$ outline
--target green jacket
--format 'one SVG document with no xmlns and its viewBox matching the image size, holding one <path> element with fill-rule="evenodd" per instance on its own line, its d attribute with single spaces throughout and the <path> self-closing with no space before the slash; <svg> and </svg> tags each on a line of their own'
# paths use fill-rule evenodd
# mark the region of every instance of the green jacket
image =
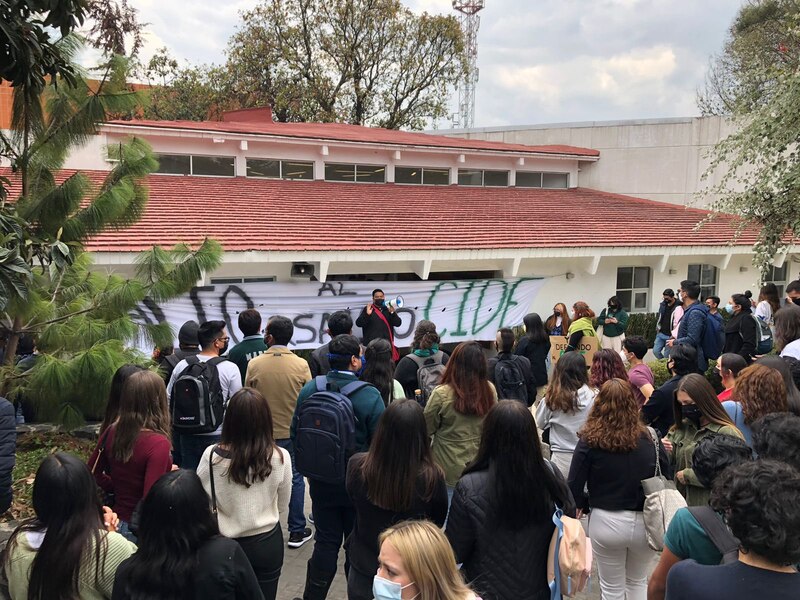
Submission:
<svg viewBox="0 0 800 600">
<path fill-rule="evenodd" d="M 476 456 L 480 442 L 483 417 L 461 414 L 454 409 L 454 394 L 449 385 L 440 385 L 433 390 L 424 410 L 428 433 L 433 438 L 432 451 L 435 462 L 444 470 L 447 486 L 455 486 L 464 469 Z M 492 384 L 492 390 L 496 401 L 498 395 Z"/>
<path fill-rule="evenodd" d="M 603 327 L 603 335 L 607 337 L 618 337 L 624 333 L 630 316 L 622 309 L 615 311 L 607 309 L 603 309 L 597 319 L 598 327 Z M 612 318 L 612 317 L 617 319 L 619 323 L 611 323 L 607 324 L 604 322 L 606 318 Z"/>
<path fill-rule="evenodd" d="M 697 443 L 702 439 L 710 435 L 720 434 L 743 439 L 742 434 L 735 427 L 711 423 L 698 429 L 693 422 L 687 419 L 683 419 L 682 423 L 667 434 L 667 439 L 672 442 L 673 448 L 670 457 L 675 473 L 683 471 L 686 484 L 682 484 L 676 478 L 675 482 L 680 492 L 685 496 L 688 506 L 704 506 L 708 504 L 710 490 L 704 487 L 698 480 L 692 468 L 692 456 Z"/>
<path fill-rule="evenodd" d="M 250 360 L 266 352 L 267 347 L 261 335 L 252 335 L 244 338 L 228 352 L 228 359 L 235 364 L 236 364 L 240 371 L 243 385 L 244 384 L 246 375 L 247 367 Z"/>
<path fill-rule="evenodd" d="M 381 394 L 375 387 L 370 385 L 354 393 L 350 397 L 355 415 L 356 452 L 366 452 L 374 435 L 379 420 L 385 408 Z M 312 379 L 300 391 L 292 420 L 290 431 L 291 440 L 295 440 L 299 407 L 317 390 L 316 381 Z M 341 371 L 331 370 L 327 375 L 329 382 L 338 385 L 340 389 L 357 378 L 355 374 L 349 371 Z"/>
</svg>

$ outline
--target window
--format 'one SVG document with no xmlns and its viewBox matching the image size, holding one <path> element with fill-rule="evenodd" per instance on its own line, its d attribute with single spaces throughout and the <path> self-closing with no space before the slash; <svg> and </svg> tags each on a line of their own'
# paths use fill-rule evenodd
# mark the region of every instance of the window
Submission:
<svg viewBox="0 0 800 600">
<path fill-rule="evenodd" d="M 568 173 L 542 173 L 542 187 L 550 189 L 564 189 L 568 188 Z"/>
<path fill-rule="evenodd" d="M 399 167 L 395 167 L 395 183 L 406 184 L 445 185 L 449 185 L 450 170 L 445 168 Z"/>
<path fill-rule="evenodd" d="M 192 175 L 219 176 L 233 177 L 235 173 L 235 159 L 231 156 L 206 156 L 162 154 L 158 155 L 159 165 L 158 172 L 163 174 Z"/>
<path fill-rule="evenodd" d="M 651 275 L 650 267 L 619 267 L 617 271 L 616 294 L 626 311 L 630 313 L 647 312 L 649 307 L 649 299 Z"/>
<path fill-rule="evenodd" d="M 248 158 L 246 160 L 248 177 L 258 177 L 290 179 L 313 180 L 313 162 L 294 161 L 271 159 L 256 159 Z"/>
<path fill-rule="evenodd" d="M 325 163 L 325 180 L 330 181 L 339 181 L 375 183 L 385 183 L 385 166 L 381 165 L 365 165 L 330 163 Z"/>
<path fill-rule="evenodd" d="M 789 278 L 788 262 L 784 262 L 783 267 L 777 267 L 771 266 L 766 274 L 765 283 L 774 283 L 778 290 L 778 295 L 781 299 L 785 294 L 785 288 Z"/>
<path fill-rule="evenodd" d="M 542 172 L 533 172 L 517 171 L 516 176 L 516 187 L 538 188 L 542 187 Z"/>
<path fill-rule="evenodd" d="M 700 284 L 700 300 L 702 301 L 710 296 L 717 296 L 718 269 L 716 266 L 707 264 L 690 264 L 688 268 L 687 280 L 695 281 Z"/>
<path fill-rule="evenodd" d="M 275 281 L 275 277 L 269 276 L 265 277 L 230 277 L 210 278 L 210 284 L 237 284 L 250 283 L 271 282 Z"/>
<path fill-rule="evenodd" d="M 459 185 L 470 186 L 503 187 L 508 187 L 508 171 L 485 170 L 475 169 L 459 169 L 458 174 L 458 181 Z"/>
</svg>

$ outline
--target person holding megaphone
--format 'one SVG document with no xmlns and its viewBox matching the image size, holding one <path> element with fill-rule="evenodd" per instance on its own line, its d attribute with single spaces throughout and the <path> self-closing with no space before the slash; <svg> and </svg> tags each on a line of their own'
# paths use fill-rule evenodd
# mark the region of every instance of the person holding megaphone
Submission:
<svg viewBox="0 0 800 600">
<path fill-rule="evenodd" d="M 392 358 L 396 363 L 400 358 L 394 342 L 394 328 L 402 325 L 402 321 L 396 311 L 403 304 L 401 295 L 387 304 L 384 293 L 380 288 L 372 291 L 372 304 L 367 304 L 356 321 L 356 326 L 361 327 L 363 335 L 362 343 L 366 346 L 373 340 L 379 338 L 388 340 L 392 347 Z"/>
</svg>

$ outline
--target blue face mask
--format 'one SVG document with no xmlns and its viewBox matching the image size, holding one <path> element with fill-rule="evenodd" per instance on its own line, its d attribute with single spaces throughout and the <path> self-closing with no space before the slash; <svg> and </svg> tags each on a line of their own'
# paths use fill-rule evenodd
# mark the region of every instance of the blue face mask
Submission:
<svg viewBox="0 0 800 600">
<path fill-rule="evenodd" d="M 730 303 L 728 303 L 723 309 L 726 313 L 731 314 L 733 313 L 734 309 L 733 310 L 733 305 Z"/>
<path fill-rule="evenodd" d="M 387 580 L 376 575 L 373 580 L 373 594 L 375 600 L 401 600 L 402 596 L 402 590 L 415 584 L 414 583 L 410 583 L 405 586 L 401 586 L 401 584 Z"/>
</svg>

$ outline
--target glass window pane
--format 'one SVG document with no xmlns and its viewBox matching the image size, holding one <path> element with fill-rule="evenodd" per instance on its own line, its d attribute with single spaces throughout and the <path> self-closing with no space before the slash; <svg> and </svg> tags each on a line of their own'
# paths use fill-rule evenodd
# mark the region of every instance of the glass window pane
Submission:
<svg viewBox="0 0 800 600">
<path fill-rule="evenodd" d="M 778 294 L 779 298 L 783 298 L 785 294 L 784 291 L 784 285 L 776 285 L 778 292 Z"/>
<path fill-rule="evenodd" d="M 645 310 L 647 307 L 647 292 L 636 292 L 634 295 L 634 310 Z"/>
<path fill-rule="evenodd" d="M 381 183 L 385 183 L 385 166 L 377 165 L 356 165 L 356 181 L 360 182 Z"/>
<path fill-rule="evenodd" d="M 707 298 L 711 296 L 716 296 L 716 286 L 701 286 L 700 290 L 701 292 L 700 301 L 702 302 Z"/>
<path fill-rule="evenodd" d="M 187 175 L 190 174 L 190 155 L 176 155 L 162 154 L 158 156 L 159 166 L 158 173 Z"/>
<path fill-rule="evenodd" d="M 633 267 L 622 267 L 617 269 L 617 289 L 631 289 L 633 286 Z"/>
<path fill-rule="evenodd" d="M 287 179 L 314 180 L 314 164 L 310 162 L 282 161 L 282 178 Z"/>
<path fill-rule="evenodd" d="M 422 184 L 422 169 L 418 167 L 395 167 L 395 182 L 405 184 Z"/>
<path fill-rule="evenodd" d="M 629 312 L 631 310 L 631 306 L 632 292 L 629 290 L 617 290 L 615 294 L 622 304 L 625 311 Z"/>
<path fill-rule="evenodd" d="M 235 175 L 234 162 L 234 157 L 212 156 L 200 156 L 192 155 L 192 175 L 230 176 L 231 177 Z"/>
<path fill-rule="evenodd" d="M 542 172 L 531 172 L 517 171 L 516 176 L 516 187 L 542 188 Z"/>
<path fill-rule="evenodd" d="M 459 169 L 458 174 L 458 184 L 466 186 L 481 186 L 483 181 L 483 171 L 475 169 Z"/>
<path fill-rule="evenodd" d="M 344 181 L 355 182 L 355 164 L 348 164 L 326 163 L 325 166 L 325 180 L 332 181 Z"/>
<path fill-rule="evenodd" d="M 509 173 L 506 171 L 498 171 L 484 170 L 484 186 L 491 187 L 508 187 L 508 179 Z"/>
<path fill-rule="evenodd" d="M 701 276 L 701 285 L 715 285 L 716 283 L 717 267 L 710 265 L 703 265 Z"/>
<path fill-rule="evenodd" d="M 449 185 L 450 181 L 450 169 L 425 168 L 423 171 L 423 183 L 426 185 Z"/>
<path fill-rule="evenodd" d="M 701 265 L 698 264 L 694 265 L 688 265 L 687 280 L 691 281 L 700 282 Z"/>
<path fill-rule="evenodd" d="M 246 161 L 246 173 L 247 177 L 259 177 L 280 178 L 280 161 L 268 159 L 248 159 Z"/>
<path fill-rule="evenodd" d="M 564 173 L 543 173 L 543 180 L 542 187 L 552 189 L 566 189 L 568 186 L 568 174 Z"/>
<path fill-rule="evenodd" d="M 634 270 L 634 278 L 633 287 L 641 289 L 642 288 L 650 288 L 650 267 L 635 267 Z"/>
</svg>

